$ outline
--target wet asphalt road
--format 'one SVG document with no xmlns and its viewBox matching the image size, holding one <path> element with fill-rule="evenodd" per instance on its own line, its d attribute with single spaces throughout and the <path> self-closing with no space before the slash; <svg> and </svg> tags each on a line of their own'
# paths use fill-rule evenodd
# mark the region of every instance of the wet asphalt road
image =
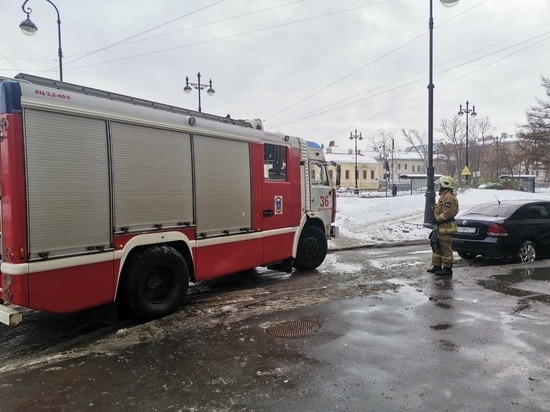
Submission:
<svg viewBox="0 0 550 412">
<path fill-rule="evenodd" d="M 468 265 L 458 261 L 453 279 L 440 279 L 424 272 L 428 256 L 422 247 L 348 251 L 331 255 L 318 272 L 292 276 L 258 273 L 247 282 L 240 279 L 205 285 L 184 311 L 159 321 L 120 329 L 88 326 L 95 321 L 75 322 L 74 317 L 60 318 L 60 322 L 74 322 L 84 329 L 62 345 L 63 351 L 54 350 L 60 343 L 40 351 L 42 358 L 30 358 L 18 368 L 0 371 L 1 410 L 17 410 L 218 411 L 391 411 L 395 410 L 448 411 L 541 411 L 550 410 L 550 323 L 550 261 L 542 261 L 528 266 L 502 264 L 507 262 L 476 261 Z M 285 329 L 285 321 L 301 321 L 319 328 L 315 331 Z M 267 333 L 272 326 L 299 336 L 283 337 Z M 14 360 L 4 355 L 6 365 Z"/>
</svg>

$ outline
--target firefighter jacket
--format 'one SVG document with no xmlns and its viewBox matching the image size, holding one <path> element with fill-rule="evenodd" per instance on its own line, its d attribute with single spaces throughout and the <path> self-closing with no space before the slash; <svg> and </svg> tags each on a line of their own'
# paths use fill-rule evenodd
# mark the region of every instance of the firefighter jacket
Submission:
<svg viewBox="0 0 550 412">
<path fill-rule="evenodd" d="M 444 190 L 440 195 L 437 203 L 434 208 L 434 216 L 437 223 L 438 233 L 443 235 L 456 233 L 457 229 L 456 223 L 454 219 L 459 210 L 459 205 L 458 200 L 452 191 L 453 190 Z"/>
</svg>

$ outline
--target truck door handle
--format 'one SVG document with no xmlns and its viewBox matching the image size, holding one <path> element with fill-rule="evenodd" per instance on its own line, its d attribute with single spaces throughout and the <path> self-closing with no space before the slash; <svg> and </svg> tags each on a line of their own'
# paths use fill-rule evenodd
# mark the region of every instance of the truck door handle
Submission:
<svg viewBox="0 0 550 412">
<path fill-rule="evenodd" d="M 263 217 L 273 217 L 274 213 L 273 209 L 268 209 L 270 210 L 263 210 Z"/>
</svg>

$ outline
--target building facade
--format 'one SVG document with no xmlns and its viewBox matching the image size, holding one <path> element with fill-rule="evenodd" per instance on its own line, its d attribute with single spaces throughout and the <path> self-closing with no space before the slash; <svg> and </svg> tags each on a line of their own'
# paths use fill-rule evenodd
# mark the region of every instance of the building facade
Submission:
<svg viewBox="0 0 550 412">
<path fill-rule="evenodd" d="M 333 163 L 329 168 L 329 173 L 333 183 L 336 187 L 343 188 L 373 191 L 383 190 L 395 183 L 400 187 L 409 187 L 410 181 L 406 179 L 400 179 L 401 175 L 420 173 L 426 173 L 426 166 L 422 157 L 414 150 L 397 150 L 383 154 L 376 152 L 362 152 L 358 149 L 356 157 L 353 149 L 343 150 L 331 142 L 325 150 L 325 156 L 328 162 Z M 357 169 L 357 183 L 354 175 Z"/>
<path fill-rule="evenodd" d="M 357 155 L 351 149 L 346 152 L 334 145 L 326 148 L 325 155 L 326 160 L 331 164 L 328 169 L 330 178 L 336 188 L 356 189 L 360 191 L 377 191 L 380 187 L 379 183 L 382 172 L 381 166 L 377 160 L 369 156 L 364 155 L 358 150 Z"/>
</svg>

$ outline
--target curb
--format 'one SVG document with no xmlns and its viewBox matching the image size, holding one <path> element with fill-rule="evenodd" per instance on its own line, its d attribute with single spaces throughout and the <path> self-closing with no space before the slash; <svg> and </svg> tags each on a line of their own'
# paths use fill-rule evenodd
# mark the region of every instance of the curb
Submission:
<svg viewBox="0 0 550 412">
<path fill-rule="evenodd" d="M 425 240 L 415 240 L 396 242 L 392 243 L 388 242 L 384 243 L 362 244 L 353 246 L 347 246 L 331 248 L 328 249 L 327 253 L 331 253 L 341 251 L 353 250 L 367 248 L 380 248 L 399 247 L 415 245 L 421 245 L 425 244 L 428 245 L 430 244 L 429 240 Z"/>
</svg>

